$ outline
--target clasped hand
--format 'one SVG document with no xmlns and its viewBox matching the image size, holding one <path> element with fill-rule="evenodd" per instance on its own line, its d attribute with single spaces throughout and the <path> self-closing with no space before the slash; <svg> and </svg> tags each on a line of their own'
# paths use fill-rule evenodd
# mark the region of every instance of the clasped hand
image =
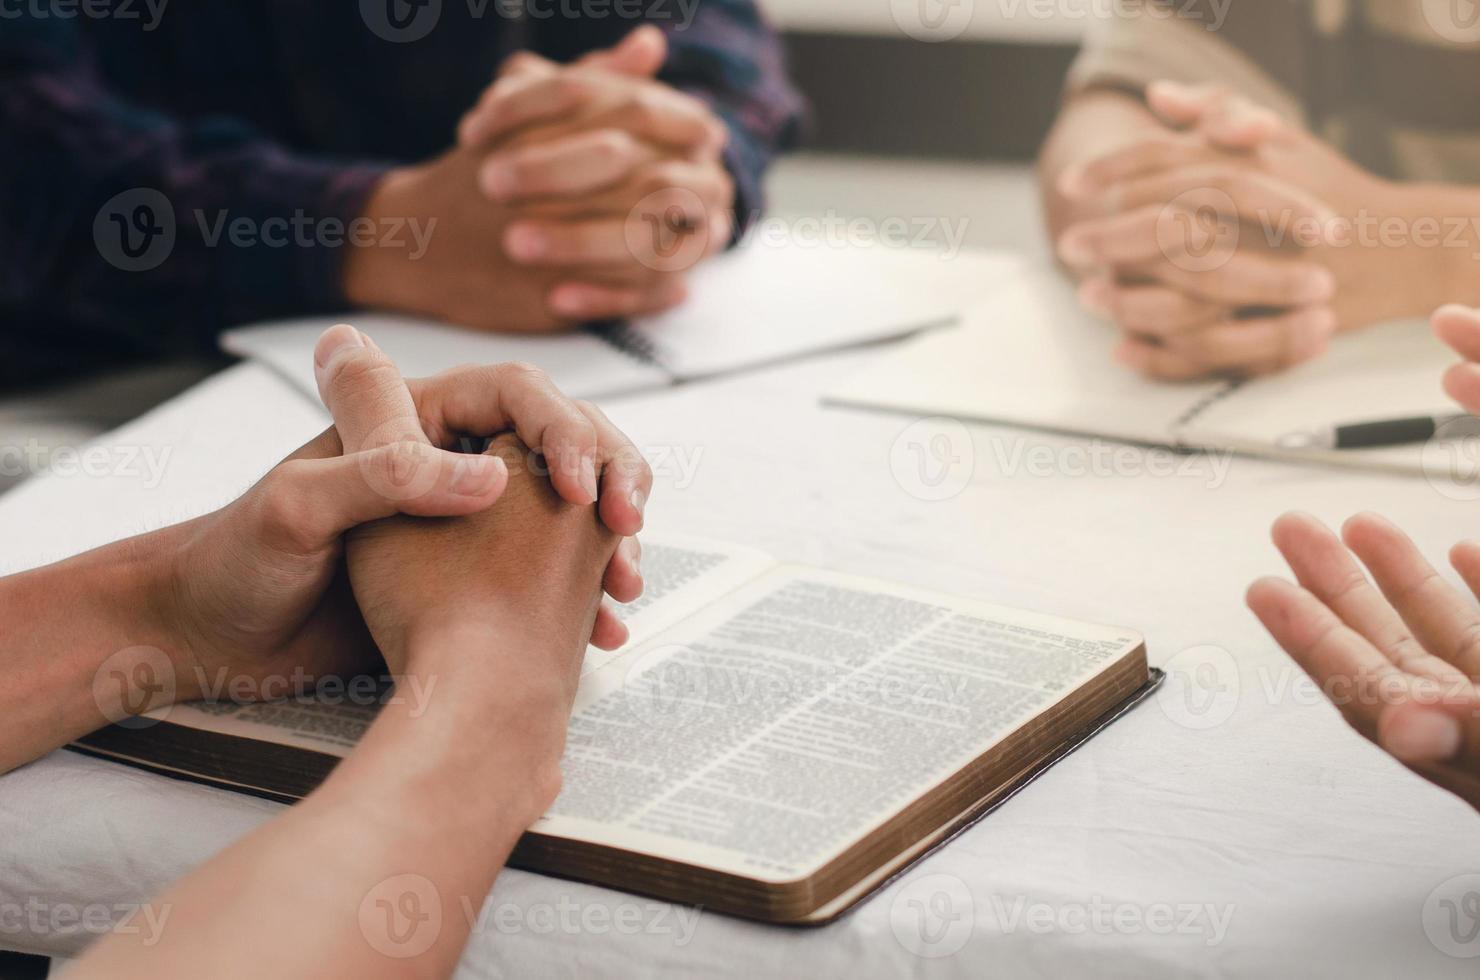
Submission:
<svg viewBox="0 0 1480 980">
<path fill-rule="evenodd" d="M 389 173 L 367 205 L 368 216 L 436 222 L 424 256 L 376 246 L 353 250 L 345 267 L 346 294 L 356 304 L 426 314 L 478 330 L 549 331 L 583 322 L 662 312 L 686 299 L 686 276 L 697 263 L 728 246 L 733 233 L 735 186 L 721 159 L 729 131 L 703 102 L 656 80 L 668 53 L 664 33 L 649 25 L 635 31 L 615 48 L 592 53 L 569 65 L 558 65 L 528 52 L 513 55 L 459 127 L 457 147 L 434 161 Z"/>
<path fill-rule="evenodd" d="M 1058 191 L 1081 208 L 1102 212 L 1066 228 L 1056 245 L 1061 259 L 1082 277 L 1081 300 L 1087 308 L 1114 321 L 1123 334 L 1116 358 L 1145 375 L 1176 381 L 1216 374 L 1262 375 L 1321 356 L 1336 333 L 1396 317 L 1428 315 L 1438 304 L 1424 284 L 1434 278 L 1432 255 L 1371 232 L 1370 222 L 1402 220 L 1412 208 L 1404 190 L 1359 168 L 1317 138 L 1243 98 L 1221 89 L 1160 83 L 1147 89 L 1147 103 L 1166 125 L 1165 132 L 1062 172 Z"/>
<path fill-rule="evenodd" d="M 642 590 L 636 538 L 653 475 L 635 447 L 596 407 L 565 398 L 537 368 L 518 364 L 462 368 L 428 380 L 406 382 L 370 339 L 347 325 L 327 331 L 316 350 L 316 374 L 335 425 L 273 469 L 239 501 L 216 513 L 159 533 L 149 545 L 172 555 L 159 646 L 175 658 L 177 677 L 323 676 L 375 671 L 379 653 L 396 676 L 425 667 L 416 660 L 448 633 L 535 624 L 573 657 L 590 641 L 608 649 L 624 643 L 626 631 L 611 608 L 596 604 L 602 590 L 618 601 L 632 601 Z M 460 438 L 485 439 L 502 434 L 487 455 L 453 452 Z M 204 693 L 186 684 L 178 694 L 186 699 Z M 567 513 L 592 510 L 600 515 L 584 518 Z"/>
</svg>

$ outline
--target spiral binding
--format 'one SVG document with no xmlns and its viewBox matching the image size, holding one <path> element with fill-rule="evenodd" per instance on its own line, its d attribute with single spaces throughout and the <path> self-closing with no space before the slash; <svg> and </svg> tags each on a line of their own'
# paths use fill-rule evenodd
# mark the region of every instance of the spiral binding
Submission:
<svg viewBox="0 0 1480 980">
<path fill-rule="evenodd" d="M 1234 379 L 1229 381 L 1220 389 L 1210 393 L 1199 400 L 1174 421 L 1172 429 L 1175 446 L 1179 449 L 1200 448 L 1202 447 L 1190 447 L 1181 440 L 1180 432 L 1200 416 L 1241 389 L 1248 383 L 1248 379 Z"/>
<path fill-rule="evenodd" d="M 591 326 L 590 331 L 616 350 L 646 365 L 664 368 L 661 348 L 655 341 L 627 321 L 612 321 L 607 323 Z"/>
</svg>

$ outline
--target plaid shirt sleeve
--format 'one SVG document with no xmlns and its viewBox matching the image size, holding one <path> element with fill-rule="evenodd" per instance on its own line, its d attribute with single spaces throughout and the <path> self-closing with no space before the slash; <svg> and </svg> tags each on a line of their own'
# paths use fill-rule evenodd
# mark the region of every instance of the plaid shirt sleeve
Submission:
<svg viewBox="0 0 1480 980">
<path fill-rule="evenodd" d="M 736 184 L 736 239 L 764 211 L 763 178 L 774 157 L 798 143 L 805 117 L 805 102 L 789 80 L 781 40 L 753 0 L 652 0 L 644 5 L 647 21 L 663 28 L 670 42 L 670 56 L 659 79 L 706 102 L 727 125 L 731 136 L 724 160 Z M 590 50 L 614 45 L 636 25 L 630 19 L 604 17 L 552 23 L 539 39 L 541 50 L 561 60 L 570 60 Z"/>
<path fill-rule="evenodd" d="M 85 331 L 95 359 L 210 349 L 221 327 L 253 319 L 342 308 L 339 269 L 345 247 L 273 247 L 266 235 L 279 240 L 312 221 L 316 233 L 357 216 L 382 171 L 374 166 L 315 159 L 288 152 L 238 120 L 218 116 L 187 122 L 125 102 L 101 81 L 83 36 L 65 20 L 8 20 L 0 44 L 0 145 L 16 148 L 0 184 L 0 303 L 10 332 L 45 331 L 44 324 L 66 323 L 74 333 L 71 341 L 11 337 L 23 347 L 87 361 L 75 331 Z M 231 222 L 245 217 L 262 236 L 248 247 L 231 235 Z"/>
<path fill-rule="evenodd" d="M 670 58 L 661 78 L 678 88 L 705 100 L 726 123 L 732 136 L 726 151 L 726 163 L 736 183 L 736 235 L 741 235 L 764 209 L 763 178 L 773 158 L 797 143 L 804 113 L 802 99 L 788 79 L 781 41 L 753 0 L 697 0 L 697 12 L 686 30 L 678 23 L 669 28 Z"/>
</svg>

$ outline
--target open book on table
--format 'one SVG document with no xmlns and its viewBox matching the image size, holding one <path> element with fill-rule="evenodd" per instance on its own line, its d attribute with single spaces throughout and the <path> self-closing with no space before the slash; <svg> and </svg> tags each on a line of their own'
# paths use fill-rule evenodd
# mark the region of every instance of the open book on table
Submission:
<svg viewBox="0 0 1480 980">
<path fill-rule="evenodd" d="M 704 264 L 692 275 L 689 301 L 665 314 L 573 333 L 553 335 L 499 335 L 478 333 L 412 317 L 383 314 L 350 314 L 247 326 L 224 333 L 221 344 L 228 352 L 265 363 L 317 401 L 312 354 L 317 337 L 329 326 L 346 318 L 370 335 L 408 377 L 429 376 L 462 364 L 525 361 L 541 366 L 561 389 L 573 397 L 594 398 L 631 393 L 854 345 L 897 337 L 950 322 L 1020 265 L 1016 257 L 987 251 L 944 252 L 878 247 L 774 245 L 759 241 Z"/>
<path fill-rule="evenodd" d="M 1451 414 L 1458 410 L 1441 391 L 1441 375 L 1458 357 L 1435 338 L 1425 323 L 1410 321 L 1388 323 L 1337 337 L 1325 355 L 1281 374 L 1247 381 L 1217 380 L 1178 384 L 1147 381 L 1112 359 L 1118 331 L 1081 311 L 1070 284 L 1055 270 L 1042 266 L 995 287 L 992 297 L 968 310 L 958 325 L 910 341 L 886 352 L 826 394 L 832 403 L 926 415 L 941 415 L 1188 449 L 1222 451 L 1472 481 L 1475 463 L 1464 456 L 1470 446 L 1451 440 L 1374 449 L 1323 449 L 1301 444 L 1305 432 L 1364 422 Z"/>
<path fill-rule="evenodd" d="M 987 811 L 1124 711 L 1156 683 L 1137 633 L 781 562 L 752 550 L 689 539 L 644 542 L 645 597 L 627 609 L 633 639 L 622 652 L 588 653 L 570 725 L 562 791 L 552 809 L 527 832 L 511 859 L 512 865 L 770 922 L 812 924 L 832 919 Z M 252 704 L 207 703 L 170 707 L 149 718 L 153 725 L 105 728 L 75 745 L 84 752 L 286 801 L 308 794 L 351 749 L 374 715 L 375 706 L 324 699 Z M 436 696 L 408 689 L 400 697 Z"/>
</svg>

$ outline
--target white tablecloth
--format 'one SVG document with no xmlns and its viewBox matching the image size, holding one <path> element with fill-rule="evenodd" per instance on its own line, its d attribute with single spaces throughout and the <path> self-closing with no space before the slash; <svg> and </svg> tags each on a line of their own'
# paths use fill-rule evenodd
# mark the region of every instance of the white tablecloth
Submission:
<svg viewBox="0 0 1480 980">
<path fill-rule="evenodd" d="M 930 440 L 935 424 L 819 406 L 818 391 L 868 354 L 856 353 L 607 404 L 609 411 L 659 463 L 650 527 L 759 544 L 778 557 L 1138 628 L 1172 677 L 1166 689 L 843 921 L 813 932 L 769 928 L 703 913 L 694 921 L 652 901 L 512 870 L 502 875 L 463 961 L 463 977 L 638 976 L 1001 976 L 1476 976 L 1480 961 L 1449 955 L 1469 951 L 1465 896 L 1479 888 L 1480 816 L 1371 749 L 1315 698 L 1242 604 L 1243 589 L 1257 575 L 1280 568 L 1266 530 L 1279 511 L 1301 507 L 1333 521 L 1370 507 L 1402 521 L 1433 556 L 1480 525 L 1480 504 L 1451 500 L 1421 480 L 1361 475 L 1253 461 L 1169 457 L 989 426 L 971 426 L 968 446 Z M 0 778 L 0 912 L 0 946 L 66 956 L 86 944 L 89 930 L 49 911 L 135 904 L 277 812 L 275 805 L 61 752 Z M 0 501 L 0 536 L 10 571 L 217 507 L 324 424 L 318 409 L 262 368 L 234 367 L 103 441 L 121 460 L 113 475 L 38 478 Z M 161 481 L 125 473 L 124 455 L 169 452 Z"/>
</svg>

